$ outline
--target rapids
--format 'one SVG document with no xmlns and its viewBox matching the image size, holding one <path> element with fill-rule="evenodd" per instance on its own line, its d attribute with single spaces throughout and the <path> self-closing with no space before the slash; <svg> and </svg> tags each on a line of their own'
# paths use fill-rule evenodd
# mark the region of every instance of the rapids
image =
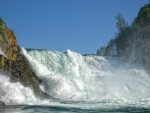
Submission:
<svg viewBox="0 0 150 113">
<path fill-rule="evenodd" d="M 27 58 L 30 65 L 33 70 L 39 77 L 43 81 L 43 85 L 40 86 L 40 88 L 54 98 L 53 100 L 41 100 L 34 95 L 31 89 L 24 87 L 19 83 L 11 83 L 8 77 L 1 74 L 0 85 L 0 101 L 5 101 L 9 105 L 18 105 L 22 104 L 31 105 L 45 105 L 66 107 L 70 107 L 84 109 L 106 109 L 126 107 L 133 107 L 150 108 L 150 78 L 148 74 L 142 67 L 138 66 L 132 65 L 124 61 L 124 58 L 111 57 L 93 56 L 83 56 L 70 50 L 63 53 L 55 51 L 41 50 L 27 50 L 22 47 L 22 51 L 26 58 Z"/>
</svg>

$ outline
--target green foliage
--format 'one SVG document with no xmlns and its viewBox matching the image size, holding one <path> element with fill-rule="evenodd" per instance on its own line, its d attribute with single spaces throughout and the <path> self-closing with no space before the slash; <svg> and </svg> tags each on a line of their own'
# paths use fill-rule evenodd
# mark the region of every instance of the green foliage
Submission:
<svg viewBox="0 0 150 113">
<path fill-rule="evenodd" d="M 106 47 L 106 56 L 116 56 L 116 39 L 111 39 L 108 43 Z"/>
<path fill-rule="evenodd" d="M 142 66 L 146 69 L 150 71 L 150 33 L 150 4 L 148 4 L 141 8 L 138 14 L 138 15 L 130 26 L 127 25 L 127 23 L 121 14 L 119 14 L 115 17 L 117 21 L 116 23 L 116 27 L 118 28 L 115 38 L 110 40 L 105 48 L 105 55 L 110 56 L 125 57 L 127 61 L 131 62 L 132 63 L 137 64 Z M 100 48 L 99 51 L 101 51 L 104 49 Z"/>
<path fill-rule="evenodd" d="M 110 56 L 121 56 L 124 51 L 125 40 L 124 36 L 125 38 L 125 33 L 126 29 L 128 29 L 127 23 L 121 14 L 119 14 L 115 17 L 117 21 L 116 24 L 117 29 L 118 27 L 118 33 L 117 31 L 115 39 L 112 39 L 110 40 L 105 48 L 105 55 L 103 51 L 104 51 L 104 47 L 101 48 L 96 52 L 100 53 L 97 55 Z"/>
<path fill-rule="evenodd" d="M 1 27 L 4 23 L 3 19 L 0 17 L 0 25 Z"/>
<path fill-rule="evenodd" d="M 0 18 L 0 34 L 2 37 L 3 38 L 7 36 L 7 28 L 5 23 L 1 17 Z"/>
<path fill-rule="evenodd" d="M 104 56 L 106 55 L 106 46 L 101 46 L 103 47 L 99 47 L 101 48 L 97 50 L 97 55 Z"/>
<path fill-rule="evenodd" d="M 127 25 L 127 23 L 123 17 L 122 14 L 118 13 L 119 14 L 115 17 L 117 21 L 116 26 L 118 28 L 119 32 L 125 29 L 126 29 Z"/>
<path fill-rule="evenodd" d="M 141 27 L 145 27 L 149 25 L 150 25 L 150 4 L 149 4 L 147 5 L 146 5 L 140 9 L 140 10 L 136 19 L 135 18 L 135 23 L 139 25 Z"/>
<path fill-rule="evenodd" d="M 9 63 L 8 59 L 1 55 L 0 56 L 0 69 L 4 70 L 8 70 L 9 64 Z"/>
</svg>

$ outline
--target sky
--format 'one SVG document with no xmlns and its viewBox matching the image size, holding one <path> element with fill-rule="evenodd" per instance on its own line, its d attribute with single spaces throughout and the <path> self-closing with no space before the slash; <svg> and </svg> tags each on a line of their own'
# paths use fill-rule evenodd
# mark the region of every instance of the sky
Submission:
<svg viewBox="0 0 150 113">
<path fill-rule="evenodd" d="M 107 45 L 108 42 L 115 36 L 115 32 L 117 32 L 115 16 L 119 13 L 121 13 L 130 26 L 134 19 L 137 15 L 141 7 L 149 3 L 149 0 L 0 0 L 0 17 L 6 22 L 8 29 L 13 29 L 16 37 L 20 46 L 26 48 L 41 49 L 45 49 L 57 51 L 64 52 L 69 49 L 78 53 L 83 54 L 95 54 L 97 50 L 102 46 Z"/>
</svg>

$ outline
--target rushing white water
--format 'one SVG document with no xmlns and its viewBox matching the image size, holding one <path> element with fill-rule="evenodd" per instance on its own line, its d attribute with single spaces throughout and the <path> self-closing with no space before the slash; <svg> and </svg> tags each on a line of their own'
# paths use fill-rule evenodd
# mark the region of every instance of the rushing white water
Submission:
<svg viewBox="0 0 150 113">
<path fill-rule="evenodd" d="M 150 99 L 149 91 L 150 93 L 150 78 L 146 72 L 142 69 L 134 66 L 127 63 L 123 62 L 123 58 L 102 57 L 100 56 L 83 56 L 77 53 L 68 50 L 64 53 L 53 51 L 44 50 L 42 51 L 35 50 L 27 51 L 24 49 L 22 49 L 24 54 L 28 60 L 32 68 L 36 73 L 45 83 L 43 86 L 45 91 L 46 92 L 53 97 L 65 101 L 101 101 L 118 103 L 127 104 L 136 104 L 140 102 L 143 103 L 145 102 L 147 106 Z"/>
<path fill-rule="evenodd" d="M 68 50 L 64 53 L 54 51 L 42 50 L 34 50 L 26 51 L 23 47 L 22 49 L 23 53 L 28 60 L 31 67 L 35 72 L 42 80 L 44 83 L 41 87 L 41 89 L 56 99 L 52 100 L 41 100 L 34 95 L 31 89 L 24 87 L 19 83 L 11 83 L 7 76 L 1 75 L 0 84 L 0 101 L 5 101 L 7 100 L 6 104 L 18 104 L 41 105 L 46 105 L 65 106 L 79 108 L 87 109 L 112 108 L 120 106 L 125 106 L 138 107 L 136 106 L 145 107 L 150 107 L 150 94 L 149 96 L 150 88 L 150 78 L 146 72 L 141 68 L 124 62 L 122 58 L 105 57 L 97 56 L 83 56 L 77 53 Z"/>
<path fill-rule="evenodd" d="M 0 101 L 6 102 L 4 103 L 7 105 L 12 105 L 20 104 L 22 105 L 29 104 L 33 105 L 31 104 L 36 103 L 38 104 L 40 101 L 39 99 L 35 97 L 31 89 L 23 86 L 23 85 L 18 82 L 19 83 L 15 83 L 11 82 L 8 76 L 4 75 L 4 73 L 1 73 L 0 76 Z"/>
</svg>

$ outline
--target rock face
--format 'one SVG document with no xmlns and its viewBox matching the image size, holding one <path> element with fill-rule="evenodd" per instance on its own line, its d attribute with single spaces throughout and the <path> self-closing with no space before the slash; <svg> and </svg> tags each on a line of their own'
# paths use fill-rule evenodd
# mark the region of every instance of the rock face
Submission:
<svg viewBox="0 0 150 113">
<path fill-rule="evenodd" d="M 0 107 L 6 105 L 4 103 L 0 101 Z"/>
<path fill-rule="evenodd" d="M 0 18 L 0 50 L 4 52 L 4 53 L 7 57 L 8 59 L 12 60 L 16 60 L 18 51 L 18 44 L 15 36 L 13 30 L 9 30 L 6 25 L 4 21 Z"/>
<path fill-rule="evenodd" d="M 29 65 L 27 60 L 22 53 L 22 51 L 20 47 L 18 45 L 18 51 L 19 49 L 16 61 L 7 60 L 9 61 L 7 63 L 8 67 L 9 68 L 7 68 L 9 72 L 12 76 L 11 79 L 14 81 L 18 81 L 20 82 L 25 86 L 32 88 L 34 92 L 37 96 L 44 97 L 49 97 L 49 95 L 45 93 L 39 88 L 39 84 L 43 83 L 42 82 L 38 77 L 32 70 Z"/>
<path fill-rule="evenodd" d="M 4 55 L 0 55 L 0 70 L 2 70 L 10 74 L 10 79 L 14 82 L 19 82 L 23 84 L 24 86 L 32 88 L 34 93 L 38 96 L 43 97 L 49 98 L 50 96 L 42 91 L 39 86 L 40 83 L 42 82 L 38 77 L 32 70 L 29 65 L 28 61 L 27 60 L 22 53 L 22 51 L 20 47 L 19 47 L 15 36 L 13 30 L 9 30 L 6 25 L 4 21 L 0 18 L 0 50 L 4 52 Z"/>
<path fill-rule="evenodd" d="M 19 82 L 26 87 L 28 87 L 32 89 L 34 93 L 34 94 L 40 98 L 47 98 L 45 99 L 51 98 L 48 94 L 44 92 L 40 89 L 39 85 L 43 83 L 42 82 L 38 77 L 32 70 L 29 65 L 27 60 L 22 53 L 22 52 L 19 46 L 18 47 L 18 52 L 17 56 L 16 61 L 10 60 L 7 58 L 1 55 L 0 56 L 0 70 L 1 70 L 6 74 L 2 74 L 10 77 L 10 81 L 13 82 Z M 1 103 L 0 101 L 0 105 L 1 107 Z M 4 103 L 6 102 L 1 102 Z"/>
</svg>

